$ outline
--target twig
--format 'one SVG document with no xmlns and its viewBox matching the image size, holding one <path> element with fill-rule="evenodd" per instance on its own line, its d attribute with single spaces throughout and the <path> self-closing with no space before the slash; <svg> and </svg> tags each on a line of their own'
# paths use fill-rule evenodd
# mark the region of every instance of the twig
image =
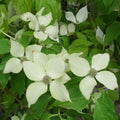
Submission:
<svg viewBox="0 0 120 120">
<path fill-rule="evenodd" d="M 15 40 L 15 38 L 14 38 L 3 31 L 0 30 L 1 34 L 2 33 L 11 39 Z"/>
<path fill-rule="evenodd" d="M 18 102 L 26 108 L 29 112 L 29 113 L 33 115 L 33 112 L 20 100 L 13 94 L 6 88 L 3 89 L 8 93 Z M 1 84 L 0 86 L 1 88 Z"/>
<path fill-rule="evenodd" d="M 61 120 L 63 120 L 60 113 L 60 108 L 58 108 L 58 115 L 60 119 Z"/>
</svg>

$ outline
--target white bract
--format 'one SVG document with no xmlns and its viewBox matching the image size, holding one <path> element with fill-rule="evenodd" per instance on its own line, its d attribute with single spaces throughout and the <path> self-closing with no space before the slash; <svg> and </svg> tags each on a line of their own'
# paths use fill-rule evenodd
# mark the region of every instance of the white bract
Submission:
<svg viewBox="0 0 120 120">
<path fill-rule="evenodd" d="M 103 32 L 99 27 L 99 25 L 96 30 L 96 38 L 102 45 L 104 42 L 104 40 L 105 36 Z"/>
<path fill-rule="evenodd" d="M 84 52 L 76 53 L 69 54 L 63 47 L 61 53 L 57 54 L 57 57 L 61 58 L 65 63 L 65 71 L 68 72 L 70 71 L 70 67 L 68 63 L 68 60 L 69 62 L 72 58 L 81 56 L 83 53 Z M 52 57 L 54 57 L 53 54 Z M 50 56 L 49 55 L 49 57 L 50 57 Z"/>
<path fill-rule="evenodd" d="M 76 24 L 79 24 L 85 21 L 88 17 L 88 13 L 87 6 L 82 7 L 78 12 L 77 11 L 76 18 L 73 13 L 69 11 L 67 12 L 65 12 L 65 16 L 67 20 L 72 22 Z"/>
<path fill-rule="evenodd" d="M 113 90 L 118 87 L 117 82 L 117 80 L 115 76 L 112 72 L 104 70 L 102 72 L 101 70 L 106 68 L 108 65 L 110 58 L 108 53 L 103 53 L 105 54 L 98 54 L 93 56 L 92 59 L 92 63 L 91 68 L 87 60 L 83 58 L 77 57 L 72 58 L 69 62 L 70 68 L 73 73 L 78 76 L 82 77 L 87 76 L 81 80 L 79 87 L 82 93 L 87 100 L 89 100 L 90 96 L 91 92 L 92 94 L 93 89 L 97 84 L 96 80 L 101 83 L 106 87 L 109 89 Z"/>
<path fill-rule="evenodd" d="M 11 117 L 11 120 L 25 120 L 26 114 L 22 115 L 20 119 L 19 117 L 15 115 Z"/>
<path fill-rule="evenodd" d="M 15 41 L 11 40 L 10 43 L 11 41 L 11 46 L 10 53 L 13 57 L 7 61 L 6 66 L 5 64 L 5 68 L 3 72 L 4 73 L 8 73 L 12 72 L 15 73 L 19 73 L 22 69 L 22 61 L 27 60 L 32 60 L 33 55 L 32 57 L 32 55 L 34 51 L 39 51 L 37 52 L 41 51 L 41 48 L 43 48 L 39 45 L 30 45 L 26 48 L 25 52 L 26 50 L 26 56 L 24 56 L 24 47 L 19 43 Z"/>
<path fill-rule="evenodd" d="M 23 14 L 21 17 L 22 20 L 26 21 L 30 21 L 29 24 L 30 29 L 35 30 L 34 35 L 35 38 L 39 39 L 39 43 L 41 41 L 45 41 L 48 37 L 49 36 L 51 38 L 56 39 L 58 35 L 58 28 L 54 25 L 48 25 L 51 23 L 52 19 L 52 13 L 50 12 L 47 14 L 43 16 L 42 14 L 45 8 L 43 7 L 36 15 L 32 15 L 34 14 L 28 12 Z"/>
<path fill-rule="evenodd" d="M 72 35 L 75 31 L 75 25 L 73 23 L 69 23 L 71 24 L 68 24 L 68 26 L 64 24 L 63 23 L 60 27 L 60 35 L 64 36 L 67 35 L 67 36 Z"/>
<path fill-rule="evenodd" d="M 57 57 L 54 57 L 50 59 L 49 58 L 46 54 L 40 53 L 35 52 L 34 55 L 34 62 L 28 61 L 23 62 L 23 68 L 26 75 L 30 80 L 35 81 L 35 82 L 29 85 L 26 92 L 26 96 L 28 103 L 29 108 L 30 106 L 30 105 L 35 103 L 42 94 L 46 93 L 48 88 L 48 83 L 50 86 L 50 92 L 53 98 L 60 101 L 71 101 L 69 95 L 69 94 L 64 84 L 68 81 L 70 80 L 70 78 L 65 72 L 65 64 L 63 60 Z"/>
</svg>

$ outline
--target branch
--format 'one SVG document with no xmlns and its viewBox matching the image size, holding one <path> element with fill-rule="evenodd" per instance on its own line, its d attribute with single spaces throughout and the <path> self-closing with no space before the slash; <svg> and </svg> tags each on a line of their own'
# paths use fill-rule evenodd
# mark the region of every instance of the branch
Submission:
<svg viewBox="0 0 120 120">
<path fill-rule="evenodd" d="M 1 29 L 0 32 L 9 38 L 15 40 L 15 38 L 14 38 L 3 31 Z"/>
<path fill-rule="evenodd" d="M 33 112 L 29 109 L 31 108 L 29 108 L 20 100 L 13 94 L 6 88 L 3 90 L 5 91 L 11 95 L 14 99 L 22 105 L 25 107 L 23 108 L 26 108 L 29 112 L 29 113 L 33 115 Z M 0 86 L 1 88 L 1 84 Z"/>
</svg>

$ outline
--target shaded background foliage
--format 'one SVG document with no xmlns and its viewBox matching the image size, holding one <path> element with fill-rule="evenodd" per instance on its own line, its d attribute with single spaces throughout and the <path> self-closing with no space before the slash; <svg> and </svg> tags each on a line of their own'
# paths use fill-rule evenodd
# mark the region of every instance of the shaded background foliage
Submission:
<svg viewBox="0 0 120 120">
<path fill-rule="evenodd" d="M 37 43 L 37 40 L 33 36 L 33 32 L 28 29 L 27 23 L 20 20 L 20 15 L 26 12 L 31 12 L 35 14 L 38 11 L 44 6 L 46 7 L 45 14 L 51 11 L 53 15 L 53 19 L 52 23 L 54 23 L 57 18 L 59 23 L 60 21 L 68 23 L 65 19 L 64 14 L 65 11 L 71 11 L 76 14 L 78 10 L 85 5 L 89 6 L 88 7 L 89 15 L 89 19 L 83 23 L 76 26 L 76 33 L 69 37 L 64 36 L 60 36 L 60 44 L 50 40 L 49 38 L 46 40 L 45 45 L 41 51 L 47 54 L 58 53 L 61 51 L 61 46 L 64 46 L 70 53 L 79 52 L 84 52 L 83 56 L 87 58 L 90 61 L 93 54 L 108 52 L 111 56 L 111 60 L 108 69 L 115 72 L 116 76 L 118 80 L 119 88 L 120 86 L 120 13 L 119 0 L 0 0 L 0 20 L 2 24 L 0 24 L 0 30 L 3 31 L 9 35 L 11 35 L 7 37 L 1 31 L 0 34 L 0 120 L 10 120 L 11 116 L 16 115 L 21 116 L 21 112 L 23 114 L 27 113 L 25 120 L 60 120 L 105 120 L 120 120 L 120 98 L 119 100 L 120 93 L 119 89 L 113 91 L 105 89 L 105 91 L 100 88 L 104 86 L 98 85 L 94 92 L 99 92 L 102 94 L 100 98 L 95 101 L 95 104 L 92 100 L 86 101 L 79 90 L 78 85 L 81 79 L 82 78 L 76 77 L 70 73 L 72 80 L 68 83 L 66 85 L 70 94 L 71 99 L 74 103 L 56 101 L 50 96 L 49 92 L 46 94 L 41 96 L 37 102 L 29 108 L 27 106 L 27 102 L 25 96 L 25 91 L 27 87 L 31 81 L 25 76 L 23 72 L 16 74 L 2 74 L 6 61 L 12 57 L 9 53 L 10 49 L 9 41 L 9 37 L 13 37 L 21 43 L 25 48 L 28 44 Z M 95 36 L 95 31 L 98 25 L 106 35 L 103 44 L 99 43 Z M 48 49 L 46 46 L 50 44 L 54 44 Z M 2 19 L 2 13 L 6 16 Z M 94 93 L 93 96 L 97 96 Z"/>
</svg>

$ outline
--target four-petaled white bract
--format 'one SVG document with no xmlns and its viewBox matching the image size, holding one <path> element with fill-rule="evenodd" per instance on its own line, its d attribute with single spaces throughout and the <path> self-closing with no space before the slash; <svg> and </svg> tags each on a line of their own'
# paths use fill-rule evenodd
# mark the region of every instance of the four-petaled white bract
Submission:
<svg viewBox="0 0 120 120">
<path fill-rule="evenodd" d="M 45 54 L 43 53 L 34 52 L 33 58 L 34 60 L 32 61 L 34 62 L 28 61 L 23 62 L 23 68 L 26 75 L 30 80 L 35 81 L 35 82 L 29 85 L 26 92 L 27 102 L 28 100 L 28 106 L 35 103 L 42 94 L 46 93 L 48 88 L 48 83 L 50 86 L 50 92 L 53 98 L 60 101 L 71 101 L 69 95 L 69 94 L 64 84 L 70 80 L 70 78 L 65 72 L 65 64 L 63 60 L 59 57 L 56 54 L 56 57 L 50 58 Z"/>
<path fill-rule="evenodd" d="M 58 30 L 57 26 L 53 25 L 48 25 L 51 23 L 52 19 L 52 14 L 51 12 L 43 16 L 42 14 L 45 8 L 44 6 L 38 13 L 35 14 L 37 15 L 33 15 L 33 14 L 29 12 L 25 13 L 21 16 L 21 19 L 25 21 L 30 21 L 29 24 L 29 28 L 33 30 L 35 30 L 34 35 L 35 38 L 39 39 L 39 43 L 41 41 L 45 41 L 48 37 L 48 36 L 52 39 L 56 41 L 58 41 L 57 36 L 58 38 Z"/>
<path fill-rule="evenodd" d="M 10 52 L 13 57 L 7 61 L 6 66 L 5 64 L 5 68 L 3 72 L 4 73 L 8 73 L 12 72 L 15 73 L 19 73 L 22 69 L 22 61 L 23 59 L 32 60 L 33 54 L 33 52 L 38 51 L 36 52 L 40 52 L 42 47 L 43 46 L 37 45 L 30 45 L 26 47 L 28 48 L 25 48 L 19 43 L 16 41 L 12 40 L 10 41 L 11 43 L 11 47 Z M 25 52 L 25 57 L 24 54 L 24 50 Z"/>
<path fill-rule="evenodd" d="M 70 68 L 73 73 L 77 76 L 84 77 L 84 76 L 86 77 L 82 79 L 79 86 L 82 93 L 84 95 L 87 100 L 89 100 L 90 96 L 91 92 L 92 94 L 93 89 L 97 84 L 96 80 L 103 84 L 103 85 L 109 89 L 113 90 L 118 87 L 117 82 L 117 80 L 115 76 L 112 72 L 104 70 L 102 72 L 101 70 L 106 68 L 108 66 L 109 60 L 110 60 L 109 55 L 108 53 L 103 53 L 105 54 L 98 54 L 93 56 L 92 59 L 92 63 L 91 68 L 87 60 L 83 58 L 77 57 L 75 57 L 69 61 Z"/>
</svg>

